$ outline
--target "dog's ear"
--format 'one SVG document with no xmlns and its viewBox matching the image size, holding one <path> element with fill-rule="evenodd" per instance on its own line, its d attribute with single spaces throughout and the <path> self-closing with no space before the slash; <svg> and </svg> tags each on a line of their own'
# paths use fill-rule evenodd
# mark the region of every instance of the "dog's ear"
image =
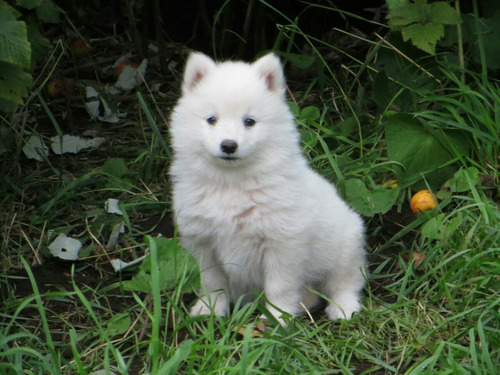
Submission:
<svg viewBox="0 0 500 375">
<path fill-rule="evenodd" d="M 215 68 L 216 64 L 211 58 L 201 53 L 197 52 L 192 52 L 189 56 L 186 65 L 184 73 L 182 89 L 184 93 L 192 91 L 197 85 L 206 75 L 211 69 Z"/>
<path fill-rule="evenodd" d="M 275 92 L 279 94 L 283 94 L 285 90 L 285 82 L 282 65 L 278 57 L 273 53 L 269 53 L 255 61 L 253 64 L 259 75 L 265 82 L 268 88 L 271 92 Z"/>
</svg>

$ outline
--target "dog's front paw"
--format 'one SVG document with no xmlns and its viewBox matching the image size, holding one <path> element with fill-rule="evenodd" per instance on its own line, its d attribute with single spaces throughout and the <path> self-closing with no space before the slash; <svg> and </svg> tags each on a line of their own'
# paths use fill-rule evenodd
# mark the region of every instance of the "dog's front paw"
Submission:
<svg viewBox="0 0 500 375">
<path fill-rule="evenodd" d="M 192 316 L 209 315 L 211 312 L 210 308 L 207 303 L 207 302 L 201 299 L 200 299 L 191 307 L 190 312 L 190 316 Z"/>
<path fill-rule="evenodd" d="M 279 316 L 273 315 L 274 317 L 277 321 L 282 327 L 286 327 L 287 325 L 287 324 L 284 319 L 283 319 Z M 268 322 L 269 321 L 268 318 L 265 314 L 261 314 L 259 317 L 260 320 L 264 322 Z"/>
<path fill-rule="evenodd" d="M 358 295 L 350 295 L 348 296 L 343 296 L 334 300 L 326 309 L 326 313 L 330 320 L 346 319 L 347 320 L 351 318 L 354 313 L 361 311 L 361 306 L 358 300 Z"/>
<path fill-rule="evenodd" d="M 224 295 L 219 294 L 215 299 L 212 306 L 209 301 L 205 298 L 201 298 L 191 307 L 190 312 L 190 316 L 194 316 L 209 315 L 213 313 L 220 316 L 226 316 L 227 310 L 226 299 Z"/>
<path fill-rule="evenodd" d="M 276 308 L 272 305 L 266 303 L 266 307 L 269 312 L 277 321 L 281 326 L 286 327 L 288 323 L 282 318 L 286 316 L 291 317 L 291 315 L 286 313 Z M 263 314 L 258 317 L 262 320 L 268 320 L 268 317 L 264 314 Z"/>
</svg>

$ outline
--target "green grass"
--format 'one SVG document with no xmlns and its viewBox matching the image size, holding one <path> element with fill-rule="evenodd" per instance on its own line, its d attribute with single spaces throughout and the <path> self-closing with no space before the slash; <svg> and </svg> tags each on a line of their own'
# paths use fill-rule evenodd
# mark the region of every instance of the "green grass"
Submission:
<svg viewBox="0 0 500 375">
<path fill-rule="evenodd" d="M 165 242 L 176 255 L 185 253 L 176 243 L 174 228 L 166 223 L 172 240 L 166 242 L 152 240 L 171 211 L 167 168 L 171 157 L 161 111 L 172 107 L 174 100 L 162 104 L 147 90 L 137 96 L 137 104 L 126 123 L 102 131 L 112 143 L 104 150 L 105 158 L 76 155 L 50 159 L 50 163 L 25 162 L 22 156 L 20 140 L 12 145 L 12 158 L 2 164 L 0 186 L 1 238 L 0 374 L 455 374 L 494 374 L 500 371 L 500 304 L 499 111 L 500 107 L 499 82 L 472 71 L 464 71 L 427 56 L 418 62 L 438 76 L 444 87 L 437 87 L 434 78 L 417 88 L 408 84 L 407 78 L 426 79 L 420 70 L 374 39 L 364 61 L 344 53 L 350 63 L 333 69 L 325 56 L 334 47 L 314 36 L 305 36 L 290 19 L 275 47 L 291 54 L 304 39 L 316 54 L 314 78 L 302 84 L 290 81 L 296 104 L 292 105 L 302 135 L 304 151 L 318 171 L 337 185 L 344 196 L 353 197 L 349 180 L 358 179 L 366 186 L 365 198 L 379 199 L 379 208 L 366 217 L 370 270 L 363 304 L 365 309 L 349 321 L 328 322 L 321 312 L 291 320 L 287 328 L 271 323 L 263 324 L 258 318 L 266 309 L 261 303 L 237 304 L 229 317 L 190 317 L 187 310 L 194 299 L 192 269 L 174 267 L 163 258 Z M 398 186 L 388 208 L 380 208 L 389 201 L 384 182 L 399 178 L 399 165 L 388 157 L 383 124 L 400 108 L 433 130 L 462 132 L 470 142 L 470 154 L 460 156 L 449 147 L 450 159 L 444 164 L 452 170 L 434 190 L 439 190 L 440 204 L 435 210 L 416 216 L 409 212 L 408 201 L 416 185 Z M 64 271 L 44 283 L 37 280 L 46 265 L 36 268 L 38 260 L 50 259 L 47 248 L 57 232 L 77 236 L 84 244 L 81 261 L 62 266 Z M 148 246 L 151 254 L 140 267 L 114 274 L 109 264 L 111 258 L 133 259 L 145 254 Z M 401 74 L 391 76 L 391 68 L 386 66 L 388 78 L 375 78 L 384 68 L 377 63 L 390 53 Z M 123 221 L 127 229 L 115 248 L 106 249 L 113 227 Z M 123 217 L 104 212 L 106 199 L 120 197 Z M 41 103 L 55 133 L 62 131 L 48 105 Z M 387 98 L 374 97 L 381 81 L 387 88 Z M 144 271 L 142 289 L 128 280 Z M 12 130 L 19 129 L 15 119 L 1 119 Z M 425 176 L 417 176 L 423 185 L 430 183 Z M 164 277 L 174 274 L 174 281 Z"/>
<path fill-rule="evenodd" d="M 488 232 L 482 234 L 474 223 L 479 213 L 472 212 L 464 230 L 469 230 L 467 245 L 461 235 L 442 244 L 420 238 L 401 251 L 418 251 L 427 255 L 425 261 L 417 267 L 397 256 L 382 269 L 373 271 L 371 286 L 364 301 L 365 311 L 350 321 L 332 323 L 321 317 L 313 323 L 306 318 L 296 319 L 286 328 L 271 325 L 262 330 L 255 312 L 264 308 L 258 303 L 241 306 L 228 318 L 192 318 L 187 315 L 180 293 L 162 291 L 154 271 L 151 282 L 152 294 L 121 294 L 109 287 L 102 290 L 81 289 L 74 283 L 71 291 L 40 294 L 34 284 L 34 295 L 22 301 L 12 301 L 4 308 L 1 349 L 3 373 L 22 373 L 22 369 L 31 368 L 32 373 L 87 373 L 102 369 L 126 374 L 133 365 L 156 374 L 185 373 L 201 374 L 220 373 L 354 373 L 361 367 L 368 372 L 421 374 L 434 372 L 493 374 L 498 365 L 498 262 L 498 248 L 492 247 L 499 239 L 498 227 L 482 228 Z M 71 308 L 66 317 L 49 312 L 51 301 L 65 301 Z M 128 301 L 124 310 L 117 313 L 106 299 L 116 293 Z M 37 323 L 27 329 L 23 326 L 36 317 Z M 54 325 L 64 328 L 65 334 L 50 329 Z M 79 324 L 74 321 L 77 313 L 85 320 Z"/>
</svg>

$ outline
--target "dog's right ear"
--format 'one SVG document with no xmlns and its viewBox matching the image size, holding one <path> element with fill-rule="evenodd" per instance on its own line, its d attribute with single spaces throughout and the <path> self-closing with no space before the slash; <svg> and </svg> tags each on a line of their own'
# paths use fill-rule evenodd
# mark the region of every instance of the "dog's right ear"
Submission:
<svg viewBox="0 0 500 375">
<path fill-rule="evenodd" d="M 189 55 L 186 65 L 184 73 L 182 89 L 184 93 L 192 91 L 197 85 L 206 75 L 211 69 L 215 68 L 216 64 L 211 58 L 201 53 L 197 52 L 194 52 Z"/>
<path fill-rule="evenodd" d="M 282 66 L 278 57 L 273 53 L 269 53 L 255 61 L 252 65 L 257 71 L 260 77 L 264 80 L 269 91 L 277 93 L 280 95 L 284 94 L 286 86 Z"/>
</svg>

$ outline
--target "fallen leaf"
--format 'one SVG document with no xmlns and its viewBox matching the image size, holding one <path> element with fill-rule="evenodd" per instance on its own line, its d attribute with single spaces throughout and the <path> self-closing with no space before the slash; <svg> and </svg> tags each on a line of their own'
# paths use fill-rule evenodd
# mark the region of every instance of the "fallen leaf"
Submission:
<svg viewBox="0 0 500 375">
<path fill-rule="evenodd" d="M 106 247 L 107 250 L 111 250 L 115 248 L 118 244 L 118 240 L 119 240 L 121 234 L 125 233 L 125 226 L 123 222 L 116 224 L 113 228 L 108 240 Z"/>
<path fill-rule="evenodd" d="M 252 326 L 249 333 L 250 337 L 256 337 L 260 338 L 263 337 L 263 332 L 265 331 L 265 327 L 264 323 L 261 321 L 256 324 L 257 325 L 252 325 Z M 248 329 L 249 325 L 244 325 L 240 327 L 234 327 L 232 328 L 233 332 L 236 332 L 244 336 Z"/>
<path fill-rule="evenodd" d="M 69 135 L 63 135 L 62 137 L 56 136 L 50 138 L 51 142 L 51 147 L 53 152 L 59 155 L 65 153 L 79 153 L 81 150 L 93 147 L 97 147 L 104 143 L 105 138 L 98 137 L 90 139 L 84 139 L 80 137 Z"/>
<path fill-rule="evenodd" d="M 26 157 L 30 159 L 34 159 L 38 161 L 44 161 L 44 157 L 48 156 L 49 152 L 49 148 L 45 145 L 41 137 L 37 135 L 31 135 L 29 139 L 26 142 L 22 150 Z"/>
<path fill-rule="evenodd" d="M 85 104 L 88 112 L 91 118 L 96 118 L 99 116 L 100 112 L 99 107 L 100 109 L 100 98 L 99 100 L 100 95 L 98 91 L 94 88 L 90 86 L 86 86 L 86 97 L 87 99 Z"/>
<path fill-rule="evenodd" d="M 60 234 L 48 247 L 52 255 L 59 258 L 66 260 L 78 260 L 78 255 L 81 248 L 82 244 L 79 240 L 69 237 L 64 234 Z"/>
<path fill-rule="evenodd" d="M 120 89 L 125 91 L 129 91 L 137 87 L 142 81 L 142 77 L 146 76 L 145 75 L 148 62 L 145 58 L 137 68 L 130 65 L 126 65 L 123 69 L 118 78 L 114 86 Z"/>
<path fill-rule="evenodd" d="M 131 262 L 125 262 L 119 259 L 114 259 L 110 260 L 110 262 L 115 272 L 118 272 L 128 267 L 141 263 L 147 256 L 147 254 L 136 259 Z"/>
<path fill-rule="evenodd" d="M 418 252 L 412 252 L 411 258 L 415 267 L 419 267 L 423 262 L 425 259 L 425 255 Z M 408 254 L 404 254 L 403 257 L 406 261 L 410 261 L 410 255 Z"/>
<path fill-rule="evenodd" d="M 119 205 L 120 201 L 117 199 L 109 198 L 105 203 L 105 208 L 106 212 L 121 215 L 123 215 L 123 213 L 119 207 Z"/>
</svg>

